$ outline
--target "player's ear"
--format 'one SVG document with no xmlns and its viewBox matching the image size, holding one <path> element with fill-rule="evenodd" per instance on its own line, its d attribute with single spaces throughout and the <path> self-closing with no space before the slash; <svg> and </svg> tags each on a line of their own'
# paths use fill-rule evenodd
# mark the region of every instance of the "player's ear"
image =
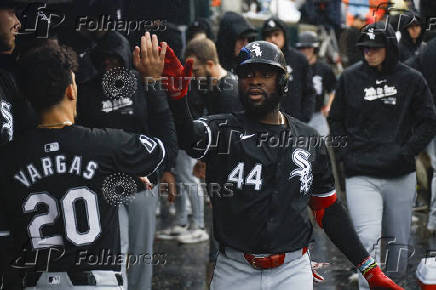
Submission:
<svg viewBox="0 0 436 290">
<path fill-rule="evenodd" d="M 207 60 L 209 61 L 206 61 L 206 63 L 208 70 L 210 70 L 217 64 L 213 61 L 211 60 Z"/>
<path fill-rule="evenodd" d="M 72 71 L 72 81 L 67 87 L 65 91 L 65 93 L 69 100 L 76 100 L 77 98 L 77 87 L 75 81 L 75 75 Z"/>
<path fill-rule="evenodd" d="M 71 84 L 69 85 L 68 85 L 65 91 L 65 95 L 67 96 L 68 100 L 74 100 L 75 98 L 74 94 L 73 93 L 73 85 Z"/>
</svg>

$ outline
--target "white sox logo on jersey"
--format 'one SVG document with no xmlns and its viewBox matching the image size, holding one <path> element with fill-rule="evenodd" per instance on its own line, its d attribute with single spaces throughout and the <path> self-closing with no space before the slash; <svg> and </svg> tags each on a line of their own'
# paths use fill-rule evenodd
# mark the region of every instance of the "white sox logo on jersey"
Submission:
<svg viewBox="0 0 436 290">
<path fill-rule="evenodd" d="M 299 168 L 293 170 L 290 174 L 289 180 L 296 176 L 300 176 L 300 181 L 301 183 L 300 188 L 300 192 L 305 195 L 309 193 L 310 188 L 312 184 L 313 178 L 311 163 L 308 160 L 310 154 L 308 151 L 301 149 L 295 149 L 292 155 L 292 160 Z"/>
<path fill-rule="evenodd" d="M 396 105 L 397 97 L 392 97 L 398 93 L 398 92 L 395 86 L 388 86 L 386 83 L 383 87 L 379 87 L 373 88 L 375 87 L 364 88 L 364 94 L 365 92 L 364 100 L 367 101 L 373 101 L 379 99 L 385 103 L 385 104 L 392 105 Z M 378 80 L 377 79 L 376 84 L 380 84 L 386 82 L 386 80 Z"/>
<path fill-rule="evenodd" d="M 1 101 L 0 104 L 0 110 L 2 115 L 5 120 L 5 121 L 2 126 L 0 131 L 3 132 L 3 130 L 7 131 L 9 141 L 12 141 L 13 133 L 13 120 L 11 112 L 11 105 L 8 103 L 4 101 Z"/>
</svg>

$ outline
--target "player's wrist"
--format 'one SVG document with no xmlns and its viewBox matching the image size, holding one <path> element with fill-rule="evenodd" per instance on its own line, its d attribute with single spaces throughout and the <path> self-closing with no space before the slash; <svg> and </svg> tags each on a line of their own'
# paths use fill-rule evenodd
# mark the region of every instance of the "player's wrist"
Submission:
<svg viewBox="0 0 436 290">
<path fill-rule="evenodd" d="M 375 260 L 370 256 L 365 259 L 357 266 L 359 270 L 365 278 L 366 279 L 368 280 L 367 276 L 371 273 L 373 272 L 371 271 L 377 268 L 380 269 Z"/>
</svg>

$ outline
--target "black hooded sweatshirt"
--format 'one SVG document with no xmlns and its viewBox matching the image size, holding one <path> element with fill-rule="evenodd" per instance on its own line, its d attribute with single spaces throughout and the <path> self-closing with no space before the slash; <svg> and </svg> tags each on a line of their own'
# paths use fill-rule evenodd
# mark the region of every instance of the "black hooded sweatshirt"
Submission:
<svg viewBox="0 0 436 290">
<path fill-rule="evenodd" d="M 174 166 L 174 162 L 177 151 L 177 139 L 173 117 L 168 105 L 167 98 L 165 91 L 144 87 L 143 82 L 138 72 L 132 69 L 132 56 L 129 43 L 126 38 L 117 32 L 108 32 L 91 52 L 91 58 L 96 68 L 100 70 L 96 77 L 78 87 L 78 116 L 77 123 L 83 126 L 93 128 L 112 128 L 123 129 L 129 132 L 146 134 L 161 139 L 165 147 L 167 155 L 166 164 L 163 171 L 167 171 Z M 112 99 L 105 95 L 102 85 L 102 79 L 104 72 L 101 68 L 102 55 L 111 55 L 116 56 L 121 59 L 124 67 L 132 73 L 136 78 L 136 83 L 137 87 L 133 95 L 116 99 Z"/>
<path fill-rule="evenodd" d="M 216 47 L 219 58 L 220 63 L 223 68 L 234 73 L 238 62 L 237 56 L 234 56 L 234 50 L 235 44 L 237 40 L 241 35 L 249 33 L 255 33 L 256 29 L 242 16 L 234 12 L 226 12 L 222 17 L 220 22 L 219 29 L 216 42 Z M 254 37 L 253 39 L 249 39 L 249 41 L 254 41 Z"/>
<path fill-rule="evenodd" d="M 394 178 L 415 171 L 415 156 L 421 152 L 435 135 L 436 125 L 436 114 L 431 94 L 426 82 L 420 73 L 404 64 L 398 61 L 398 44 L 394 31 L 390 25 L 386 30 L 383 22 L 378 22 L 364 28 L 362 37 L 366 34 L 371 38 L 375 32 L 384 35 L 386 46 L 386 59 L 383 63 L 381 72 L 368 65 L 365 61 L 361 61 L 346 69 L 340 77 L 329 117 L 332 138 L 347 138 L 346 146 L 335 147 L 339 160 L 344 162 L 345 172 L 347 176 L 363 175 L 381 178 Z"/>
<path fill-rule="evenodd" d="M 287 70 L 289 74 L 288 88 L 288 92 L 281 101 L 281 109 L 290 115 L 304 122 L 308 122 L 311 120 L 315 107 L 315 91 L 313 87 L 312 71 L 306 58 L 304 55 L 295 49 L 289 46 L 289 38 L 285 24 L 280 20 L 274 17 L 265 21 L 261 31 L 262 37 L 265 41 L 266 35 L 266 28 L 271 20 L 284 32 L 285 38 L 285 45 L 282 51 L 285 57 L 287 64 Z"/>
<path fill-rule="evenodd" d="M 418 15 L 413 12 L 409 11 L 405 14 L 401 15 L 400 27 L 401 31 L 401 38 L 399 42 L 399 60 L 404 62 L 411 57 L 418 53 L 421 47 L 424 46 L 423 39 L 425 28 L 420 22 Z M 421 27 L 422 31 L 420 35 L 416 40 L 414 43 L 407 29 L 410 27 L 410 23 L 416 16 L 417 22 Z"/>
</svg>

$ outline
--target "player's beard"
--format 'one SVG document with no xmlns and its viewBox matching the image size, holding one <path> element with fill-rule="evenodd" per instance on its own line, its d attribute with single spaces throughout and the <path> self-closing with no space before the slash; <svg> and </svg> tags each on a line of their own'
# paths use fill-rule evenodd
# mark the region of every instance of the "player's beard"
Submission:
<svg viewBox="0 0 436 290">
<path fill-rule="evenodd" d="M 274 110 L 278 109 L 282 96 L 276 92 L 277 93 L 269 94 L 263 92 L 264 101 L 260 104 L 256 104 L 250 99 L 248 91 L 244 92 L 239 89 L 239 96 L 242 103 L 245 109 L 245 113 L 250 117 L 256 119 L 260 119 L 264 117 L 269 113 Z"/>
</svg>

